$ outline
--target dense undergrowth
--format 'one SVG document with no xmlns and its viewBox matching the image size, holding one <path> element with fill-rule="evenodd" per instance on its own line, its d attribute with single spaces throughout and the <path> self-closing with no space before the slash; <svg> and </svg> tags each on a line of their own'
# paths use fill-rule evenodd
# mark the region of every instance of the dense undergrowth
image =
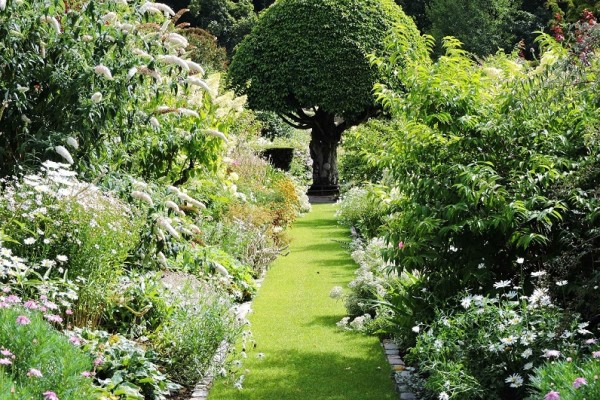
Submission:
<svg viewBox="0 0 600 400">
<path fill-rule="evenodd" d="M 353 317 L 359 317 L 358 329 L 395 337 L 408 352 L 407 358 L 423 374 L 415 389 L 424 398 L 486 399 L 555 398 L 554 390 L 560 398 L 579 398 L 596 390 L 595 360 L 598 355 L 593 336 L 598 326 L 598 209 L 599 138 L 598 101 L 598 30 L 594 16 L 587 11 L 578 23 L 564 28 L 567 37 L 556 38 L 542 34 L 537 38 L 543 53 L 531 63 L 514 54 L 499 53 L 478 61 L 461 49 L 459 41 L 444 38 L 445 55 L 433 62 L 429 56 L 433 43 L 424 36 L 420 52 L 406 53 L 410 48 L 404 35 L 390 37 L 387 44 L 391 57 L 372 60 L 387 78 L 376 87 L 377 97 L 387 111 L 386 117 L 353 130 L 345 139 L 341 170 L 347 186 L 338 214 L 341 222 L 354 228 L 357 238 L 354 255 L 361 267 L 346 297 L 350 318 L 341 324 L 352 327 Z M 571 370 L 561 377 L 561 368 Z M 565 367 L 573 359 L 578 365 Z"/>
<path fill-rule="evenodd" d="M 213 356 L 223 341 L 235 341 L 245 322 L 237 319 L 232 306 L 252 298 L 256 291 L 255 281 L 287 244 L 286 229 L 300 213 L 310 209 L 302 186 L 305 170 L 298 165 L 298 178 L 275 169 L 256 154 L 263 122 L 244 106 L 246 100 L 220 88 L 220 74 L 204 69 L 201 49 L 193 46 L 195 31 L 176 24 L 179 16 L 164 4 L 133 1 L 80 2 L 7 0 L 0 3 L 0 198 L 0 385 L 2 393 L 14 393 L 15 398 L 78 399 L 165 399 L 193 386 L 201 377 L 227 367 L 215 364 Z"/>
</svg>

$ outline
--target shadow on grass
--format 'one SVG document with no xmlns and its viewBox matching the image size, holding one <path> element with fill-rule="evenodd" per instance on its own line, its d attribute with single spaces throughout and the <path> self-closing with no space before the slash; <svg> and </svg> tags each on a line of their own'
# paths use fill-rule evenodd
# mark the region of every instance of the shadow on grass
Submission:
<svg viewBox="0 0 600 400">
<path fill-rule="evenodd" d="M 327 228 L 325 229 L 339 228 L 341 227 L 336 221 L 330 218 L 302 218 L 294 221 L 294 226 L 296 229 L 303 228 L 309 228 L 313 229 L 318 228 Z"/>
<path fill-rule="evenodd" d="M 321 243 L 306 245 L 299 245 L 295 246 L 294 250 L 296 253 L 301 252 L 338 252 L 345 251 L 344 245 L 347 245 L 347 243 L 343 243 L 339 241 L 331 239 L 326 239 Z M 344 258 L 348 258 L 346 253 Z"/>
<path fill-rule="evenodd" d="M 248 400 L 378 400 L 395 399 L 395 395 L 391 379 L 388 373 L 380 369 L 370 356 L 363 357 L 349 356 L 342 353 L 320 352 L 318 347 L 312 351 L 301 351 L 293 350 L 270 353 L 263 360 L 252 362 L 246 377 L 246 387 L 240 391 L 230 387 L 219 391 L 218 395 L 210 395 L 209 400 L 243 399 Z M 380 345 L 376 342 L 363 349 L 365 354 L 376 354 L 381 351 Z"/>
<path fill-rule="evenodd" d="M 336 323 L 340 321 L 341 317 L 338 315 L 320 315 L 322 316 L 317 316 L 311 321 L 306 324 L 306 326 L 319 326 L 332 327 L 336 326 Z M 341 329 L 340 332 L 342 332 Z"/>
</svg>

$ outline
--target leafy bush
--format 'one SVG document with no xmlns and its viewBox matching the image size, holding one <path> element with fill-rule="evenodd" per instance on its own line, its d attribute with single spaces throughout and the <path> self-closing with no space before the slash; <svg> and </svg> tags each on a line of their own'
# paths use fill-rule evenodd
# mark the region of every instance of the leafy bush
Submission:
<svg viewBox="0 0 600 400">
<path fill-rule="evenodd" d="M 4 68 L 0 83 L 0 92 L 6 101 L 1 107 L 0 176 L 10 175 L 18 166 L 33 167 L 41 160 L 62 158 L 84 170 L 93 178 L 109 167 L 128 170 L 146 178 L 162 178 L 168 182 L 185 181 L 202 166 L 215 167 L 226 136 L 216 130 L 226 131 L 228 123 L 227 112 L 217 112 L 218 78 L 201 79 L 203 70 L 199 65 L 179 57 L 189 43 L 163 14 L 174 15 L 167 6 L 155 3 L 89 2 L 76 9 L 70 9 L 61 1 L 45 1 L 20 2 L 10 0 L 0 16 L 0 63 Z"/>
<path fill-rule="evenodd" d="M 139 224 L 126 204 L 93 185 L 80 182 L 66 165 L 49 162 L 44 163 L 41 173 L 28 175 L 5 183 L 5 187 L 0 193 L 0 217 L 3 221 L 2 230 L 6 238 L 2 245 L 14 255 L 26 259 L 35 266 L 34 270 L 25 270 L 18 280 L 13 279 L 12 284 L 25 285 L 25 280 L 36 280 L 40 281 L 57 280 L 63 282 L 79 280 L 79 297 L 73 308 L 74 314 L 70 319 L 79 323 L 96 323 L 106 302 L 106 286 L 110 286 L 122 272 L 122 265 L 137 244 L 137 231 Z"/>
<path fill-rule="evenodd" d="M 543 395 L 547 399 L 551 399 L 551 392 L 557 393 L 559 397 L 554 396 L 554 399 L 568 400 L 581 399 L 594 399 L 600 397 L 600 388 L 598 382 L 598 378 L 600 375 L 600 365 L 594 351 L 594 358 L 580 356 L 580 357 L 568 359 L 563 358 L 557 361 L 547 363 L 535 369 L 535 374 L 530 380 L 531 390 L 532 394 L 529 399 L 540 399 Z"/>
<path fill-rule="evenodd" d="M 277 138 L 283 138 L 290 137 L 293 130 L 291 126 L 285 123 L 276 113 L 270 112 L 262 112 L 258 111 L 260 112 L 256 112 L 257 119 L 262 122 L 261 136 L 266 138 L 270 140 Z"/>
<path fill-rule="evenodd" d="M 54 392 L 60 400 L 88 400 L 94 398 L 92 380 L 81 373 L 91 372 L 92 362 L 90 357 L 72 345 L 67 338 L 54 329 L 44 318 L 41 312 L 30 310 L 14 303 L 7 304 L 11 299 L 0 295 L 0 302 L 7 307 L 0 307 L 0 386 L 3 390 L 3 394 L 14 393 L 13 397 L 21 399 L 42 398 L 43 393 Z"/>
<path fill-rule="evenodd" d="M 378 120 L 370 120 L 369 122 L 354 128 L 345 133 L 343 141 L 342 151 L 340 155 L 339 168 L 340 176 L 344 185 L 348 187 L 361 186 L 368 182 L 378 182 L 382 180 L 384 176 L 384 171 L 370 158 L 371 154 L 385 149 L 389 137 L 395 134 L 396 130 L 401 128 L 394 126 L 394 121 Z"/>
<path fill-rule="evenodd" d="M 104 329 L 133 337 L 139 337 L 149 332 L 153 332 L 168 319 L 171 309 L 166 299 L 168 295 L 164 286 L 160 280 L 160 274 L 153 273 L 138 275 L 133 273 L 122 277 L 109 292 L 111 297 L 102 315 L 101 325 Z"/>
<path fill-rule="evenodd" d="M 412 329 L 419 333 L 415 347 L 410 351 L 409 360 L 416 363 L 422 372 L 427 373 L 426 387 L 437 396 L 445 392 L 446 398 L 463 399 L 518 399 L 524 397 L 529 375 L 534 368 L 542 365 L 545 360 L 553 360 L 560 356 L 575 356 L 583 343 L 583 337 L 592 333 L 586 329 L 587 323 L 578 323 L 577 319 L 570 317 L 552 304 L 547 289 L 537 288 L 529 297 L 521 296 L 512 290 L 493 297 L 466 294 L 460 301 L 463 311 L 438 311 L 432 324 L 417 325 Z M 497 288 L 509 286 L 511 282 L 498 282 Z"/>
<path fill-rule="evenodd" d="M 119 399 L 128 400 L 165 400 L 167 395 L 182 387 L 170 381 L 159 369 L 155 362 L 157 357 L 154 352 L 144 349 L 138 344 L 119 335 L 113 335 L 103 331 L 95 331 L 78 328 L 73 331 L 64 332 L 69 338 L 70 342 L 78 346 L 94 358 L 94 369 L 91 375 L 101 389 L 100 394 L 104 396 L 115 396 Z"/>
<path fill-rule="evenodd" d="M 586 80 L 585 75 L 596 72 L 600 65 L 597 58 L 591 57 L 589 66 L 575 66 L 569 53 L 547 35 L 539 38 L 545 50 L 538 66 L 529 66 L 514 56 L 497 55 L 488 59 L 481 65 L 471 60 L 453 39 L 445 38 L 446 54 L 435 63 L 418 57 L 408 58 L 401 64 L 380 59 L 375 61 L 387 75 L 386 83 L 378 87 L 379 98 L 402 128 L 390 137 L 386 148 L 369 155 L 371 162 L 388 171 L 388 217 L 380 231 L 391 245 L 385 258 L 393 261 L 399 270 L 417 271 L 426 276 L 436 299 L 441 303 L 465 289 L 491 290 L 495 281 L 511 279 L 518 270 L 523 269 L 526 289 L 531 290 L 530 273 L 545 268 L 554 281 L 566 280 L 581 282 L 580 287 L 589 287 L 580 277 L 595 277 L 595 252 L 598 247 L 596 234 L 598 201 L 592 182 L 598 171 L 597 115 L 592 105 L 597 85 Z M 407 38 L 395 37 L 388 44 L 390 51 L 405 52 Z M 575 254 L 584 242 L 591 245 L 581 257 L 570 259 L 569 266 L 562 263 L 564 254 Z M 595 306 L 582 304 L 581 311 L 587 317 L 598 314 Z M 514 263 L 524 257 L 523 265 Z M 558 100 L 549 106 L 548 99 Z"/>
<path fill-rule="evenodd" d="M 174 310 L 170 319 L 159 328 L 151 337 L 152 342 L 167 369 L 168 374 L 176 381 L 184 385 L 195 385 L 202 377 L 211 372 L 209 368 L 214 367 L 213 359 L 217 350 L 223 342 L 232 342 L 239 329 L 232 311 L 230 301 L 206 287 L 201 290 L 180 283 L 180 287 L 175 293 Z"/>
<path fill-rule="evenodd" d="M 357 234 L 369 239 L 378 236 L 378 231 L 383 224 L 388 211 L 387 203 L 380 201 L 379 190 L 373 186 L 361 187 L 363 188 L 356 187 L 352 188 L 341 197 L 336 214 L 339 223 L 348 227 L 355 229 Z"/>
</svg>

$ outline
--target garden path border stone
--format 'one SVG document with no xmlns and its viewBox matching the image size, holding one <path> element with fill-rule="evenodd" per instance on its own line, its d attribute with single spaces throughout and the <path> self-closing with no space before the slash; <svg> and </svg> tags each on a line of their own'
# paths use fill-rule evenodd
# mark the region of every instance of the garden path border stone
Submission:
<svg viewBox="0 0 600 400">
<path fill-rule="evenodd" d="M 396 390 L 399 394 L 399 400 L 418 400 L 416 396 L 411 391 L 408 384 L 411 379 L 413 372 L 405 366 L 404 362 L 400 355 L 400 350 L 396 344 L 390 339 L 382 339 L 382 345 L 385 351 L 386 357 L 392 369 L 392 376 L 396 384 Z"/>
</svg>

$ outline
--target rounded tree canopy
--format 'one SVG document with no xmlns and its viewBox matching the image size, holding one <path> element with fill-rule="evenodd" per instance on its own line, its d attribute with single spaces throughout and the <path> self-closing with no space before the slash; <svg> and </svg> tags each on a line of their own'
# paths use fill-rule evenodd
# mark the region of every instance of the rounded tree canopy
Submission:
<svg viewBox="0 0 600 400">
<path fill-rule="evenodd" d="M 239 93 L 247 94 L 250 108 L 273 111 L 282 114 L 296 113 L 317 108 L 330 114 L 339 116 L 349 121 L 360 119 L 365 112 L 374 108 L 373 87 L 378 77 L 377 69 L 371 65 L 368 55 L 382 53 L 384 46 L 384 39 L 393 27 L 410 32 L 409 36 L 420 36 L 413 21 L 391 0 L 278 0 L 260 16 L 259 22 L 238 47 L 229 69 L 229 83 Z"/>
</svg>

